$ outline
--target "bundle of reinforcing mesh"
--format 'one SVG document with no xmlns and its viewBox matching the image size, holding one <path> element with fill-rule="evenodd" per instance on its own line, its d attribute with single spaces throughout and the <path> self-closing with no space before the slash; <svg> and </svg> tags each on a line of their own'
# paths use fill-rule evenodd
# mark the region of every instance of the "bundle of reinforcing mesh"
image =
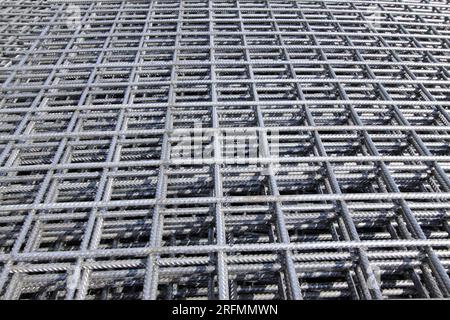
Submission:
<svg viewBox="0 0 450 320">
<path fill-rule="evenodd" d="M 348 299 L 437 298 L 450 297 L 450 98 L 450 4 L 446 0 L 362 1 L 313 0 L 57 1 L 8 0 L 0 2 L 0 296 L 4 299 Z"/>
</svg>

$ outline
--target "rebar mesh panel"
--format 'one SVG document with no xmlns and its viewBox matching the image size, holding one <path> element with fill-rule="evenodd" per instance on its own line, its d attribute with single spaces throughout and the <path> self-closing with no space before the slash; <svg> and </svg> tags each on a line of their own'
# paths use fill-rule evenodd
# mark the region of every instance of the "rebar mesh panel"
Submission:
<svg viewBox="0 0 450 320">
<path fill-rule="evenodd" d="M 3 299 L 344 299 L 443 298 L 450 297 L 450 201 L 450 73 L 450 4 L 446 0 L 364 1 L 310 0 L 62 1 L 0 1 L 0 105 L 0 294 Z"/>
</svg>

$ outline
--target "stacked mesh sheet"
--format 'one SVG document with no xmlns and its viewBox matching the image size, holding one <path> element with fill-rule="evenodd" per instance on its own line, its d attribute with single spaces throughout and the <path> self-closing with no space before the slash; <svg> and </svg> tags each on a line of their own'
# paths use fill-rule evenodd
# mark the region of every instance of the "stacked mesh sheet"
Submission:
<svg viewBox="0 0 450 320">
<path fill-rule="evenodd" d="M 0 2 L 0 290 L 2 299 L 351 299 L 443 298 L 450 297 L 450 125 L 450 4 L 446 0 L 363 1 L 311 0 L 62 1 L 6 0 Z"/>
</svg>

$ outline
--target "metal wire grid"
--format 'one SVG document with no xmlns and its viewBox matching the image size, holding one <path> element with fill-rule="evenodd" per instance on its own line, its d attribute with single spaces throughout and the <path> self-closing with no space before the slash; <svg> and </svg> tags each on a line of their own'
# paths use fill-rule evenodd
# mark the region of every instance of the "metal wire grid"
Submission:
<svg viewBox="0 0 450 320">
<path fill-rule="evenodd" d="M 445 0 L 365 1 L 222 0 L 150 1 L 21 1 L 1 1 L 0 40 L 1 91 L 0 128 L 0 293 L 3 299 L 314 299 L 449 298 L 450 240 L 449 216 L 450 128 L 449 124 L 450 4 Z M 188 153 L 203 155 L 189 160 L 179 158 L 180 142 L 193 139 L 201 142 L 188 146 Z M 230 139 L 244 157 L 223 147 Z M 244 138 L 249 131 L 256 134 L 256 141 Z"/>
</svg>

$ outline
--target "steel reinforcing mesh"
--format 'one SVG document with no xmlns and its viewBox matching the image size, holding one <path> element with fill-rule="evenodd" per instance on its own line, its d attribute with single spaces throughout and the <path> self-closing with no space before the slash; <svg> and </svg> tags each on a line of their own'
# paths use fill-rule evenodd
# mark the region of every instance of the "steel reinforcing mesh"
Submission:
<svg viewBox="0 0 450 320">
<path fill-rule="evenodd" d="M 60 1 L 5 0 L 0 3 L 0 296 L 5 299 L 328 299 L 446 298 L 450 296 L 450 81 L 450 2 L 445 0 L 363 1 L 312 0 Z"/>
</svg>

